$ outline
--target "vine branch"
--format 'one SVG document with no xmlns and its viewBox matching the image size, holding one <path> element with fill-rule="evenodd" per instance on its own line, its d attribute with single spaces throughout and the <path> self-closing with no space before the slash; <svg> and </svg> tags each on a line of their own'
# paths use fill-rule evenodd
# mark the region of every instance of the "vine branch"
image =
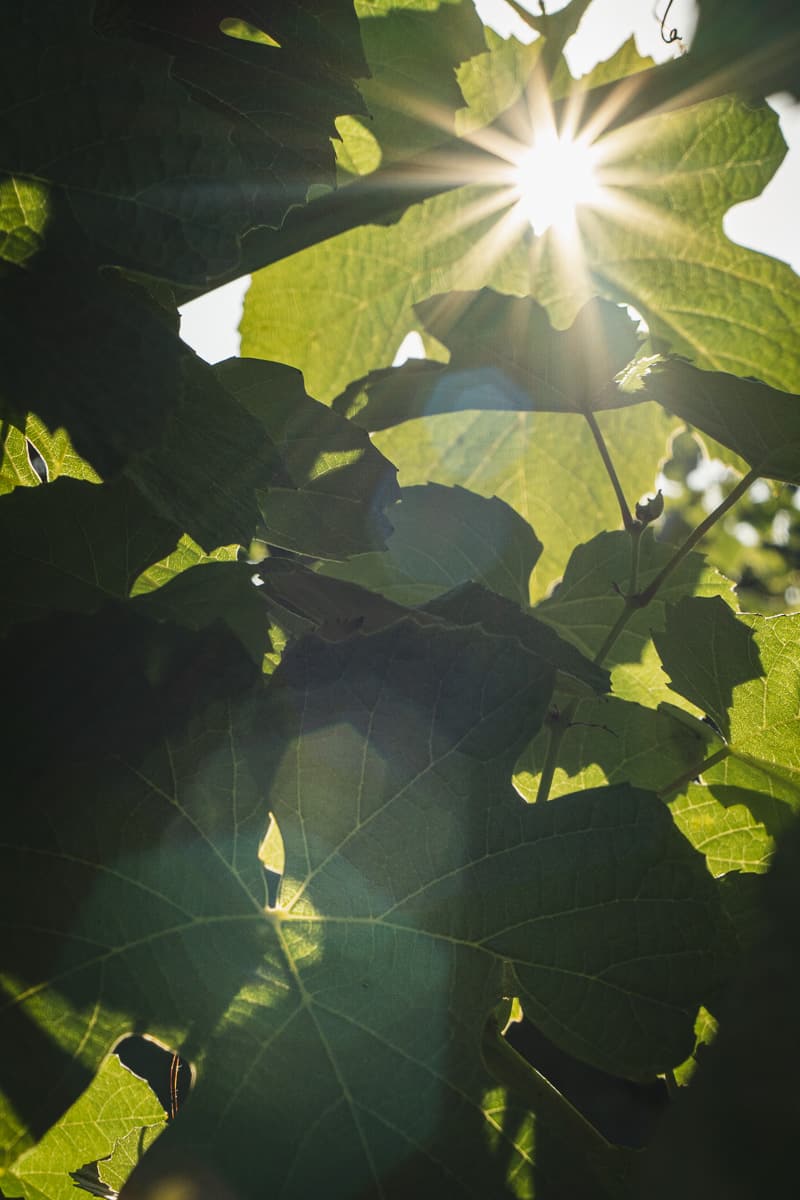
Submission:
<svg viewBox="0 0 800 1200">
<path fill-rule="evenodd" d="M 691 532 L 658 574 L 651 582 L 635 599 L 635 607 L 645 607 L 652 600 L 666 580 L 694 547 L 714 525 L 747 491 L 759 476 L 758 469 L 751 469 L 712 512 Z"/>
</svg>

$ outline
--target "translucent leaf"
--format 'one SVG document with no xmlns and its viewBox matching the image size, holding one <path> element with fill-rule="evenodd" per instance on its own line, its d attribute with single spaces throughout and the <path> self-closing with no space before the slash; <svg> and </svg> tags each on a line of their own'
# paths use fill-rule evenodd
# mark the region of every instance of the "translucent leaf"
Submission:
<svg viewBox="0 0 800 1200">
<path fill-rule="evenodd" d="M 497 496 L 518 512 L 535 530 L 544 547 L 531 581 L 531 599 L 544 597 L 563 572 L 572 547 L 604 529 L 620 525 L 619 508 L 585 420 L 577 415 L 507 412 L 461 412 L 455 414 L 424 418 L 375 434 L 372 441 L 399 467 L 401 486 L 407 487 L 431 481 L 446 485 L 460 485 L 487 497 Z M 659 460 L 664 456 L 671 427 L 668 419 L 653 406 L 639 406 L 599 414 L 597 418 L 627 496 L 633 498 L 652 490 Z M 625 584 L 629 570 L 626 565 L 616 582 Z"/>
<path fill-rule="evenodd" d="M 146 1127 L 150 1132 L 150 1140 L 164 1128 L 166 1116 L 149 1085 L 122 1066 L 118 1058 L 112 1055 L 104 1061 L 86 1090 L 34 1147 L 26 1151 L 12 1164 L 9 1176 L 0 1176 L 5 1195 L 23 1196 L 25 1200 L 76 1200 L 75 1184 L 69 1173 L 117 1151 L 121 1139 L 138 1138 Z"/>
<path fill-rule="evenodd" d="M 146 625 L 128 628 L 125 674 L 109 665 L 96 618 L 74 624 L 52 669 L 47 698 L 33 686 L 18 688 L 6 762 L 12 786 L 28 776 L 28 804 L 10 809 L 1 882 L 6 912 L 21 912 L 11 936 L 16 973 L 3 981 L 9 1000 L 3 1020 L 19 1051 L 4 1071 L 10 1125 L 25 1139 L 32 1103 L 40 1120 L 53 1121 L 122 1028 L 145 1028 L 191 1055 L 198 1074 L 191 1101 L 141 1160 L 135 1186 L 200 1174 L 245 1196 L 282 1188 L 287 1196 L 307 1196 L 334 1177 L 341 1195 L 377 1195 L 390 1186 L 468 1197 L 531 1192 L 531 1123 L 499 1120 L 497 1088 L 481 1053 L 486 1015 L 511 988 L 544 1031 L 574 1053 L 627 1075 L 646 1076 L 684 1059 L 692 1047 L 695 1008 L 717 984 L 726 926 L 712 879 L 655 797 L 622 784 L 527 808 L 509 786 L 514 758 L 547 709 L 554 671 L 513 638 L 412 618 L 379 633 L 329 642 L 310 637 L 286 654 L 267 688 L 252 695 L 219 674 L 209 640 L 186 635 L 177 654 L 155 656 Z M 42 706 L 57 703 L 68 686 L 77 699 L 58 745 L 54 762 L 29 775 L 27 747 L 38 729 Z M 267 819 L 266 792 L 284 840 L 286 865 L 277 908 L 269 908 L 258 852 Z M 83 711 L 99 693 L 108 696 L 100 727 L 86 728 Z M 2 658 L 13 678 L 33 646 L 13 643 Z M 10 902 L 25 881 L 25 913 Z M 269 1154 L 249 1152 L 267 1130 Z M 193 645 L 205 670 L 186 670 Z M 174 691 L 182 678 L 191 704 Z"/>
</svg>

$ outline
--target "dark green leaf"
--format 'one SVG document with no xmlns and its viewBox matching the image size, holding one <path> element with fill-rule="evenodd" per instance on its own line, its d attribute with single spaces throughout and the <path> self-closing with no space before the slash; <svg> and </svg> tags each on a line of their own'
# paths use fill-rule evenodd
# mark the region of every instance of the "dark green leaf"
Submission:
<svg viewBox="0 0 800 1200">
<path fill-rule="evenodd" d="M 0 528 L 5 552 L 0 587 L 0 630 L 17 622 L 31 620 L 51 610 L 92 613 L 110 599 L 126 599 L 138 574 L 173 548 L 179 531 L 176 526 L 156 515 L 127 479 L 99 485 L 63 477 L 52 484 L 21 489 L 0 499 Z"/>
<path fill-rule="evenodd" d="M 448 366 L 414 363 L 398 368 L 376 372 L 350 386 L 333 404 L 336 409 L 372 431 L 412 418 L 479 408 L 525 411 L 577 412 L 624 406 L 646 398 L 640 393 L 624 393 L 613 380 L 638 351 L 636 327 L 623 309 L 603 301 L 592 301 L 583 308 L 568 331 L 554 330 L 544 309 L 533 300 L 509 298 L 485 289 L 479 292 L 446 294 L 418 304 L 415 309 L 425 328 L 451 351 Z"/>
<path fill-rule="evenodd" d="M 445 0 L 440 4 L 409 5 L 401 3 L 356 0 L 360 31 L 370 77 L 359 86 L 370 116 L 336 123 L 343 145 L 337 148 L 337 162 L 348 171 L 359 166 L 358 140 L 366 132 L 377 151 L 373 161 L 375 166 L 430 148 L 443 140 L 444 135 L 453 132 L 454 115 L 463 102 L 454 72 L 460 63 L 484 49 L 483 27 L 470 0 Z"/>
<path fill-rule="evenodd" d="M 721 372 L 703 371 L 680 359 L 671 359 L 657 365 L 645 378 L 644 396 L 651 398 L 734 451 L 763 476 L 800 484 L 800 396 L 778 391 L 755 380 L 738 378 Z"/>
<path fill-rule="evenodd" d="M 239 638 L 256 663 L 261 666 L 265 653 L 269 652 L 268 618 L 264 602 L 252 580 L 253 568 L 244 562 L 211 561 L 202 563 L 184 570 L 162 585 L 138 596 L 135 601 L 136 610 L 156 619 L 171 620 L 190 629 L 199 630 L 215 622 L 222 622 Z"/>
<path fill-rule="evenodd" d="M 432 484 L 402 490 L 399 501 L 386 512 L 393 529 L 384 553 L 357 556 L 341 566 L 323 566 L 322 574 L 352 581 L 406 605 L 418 606 L 470 579 L 527 607 L 529 577 L 542 549 L 531 527 L 501 500 L 484 498 L 459 487 L 449 488 Z"/>
<path fill-rule="evenodd" d="M 306 394 L 300 372 L 281 364 L 233 358 L 215 369 L 216 377 L 273 442 L 281 456 L 288 478 L 270 483 L 268 476 L 257 487 L 263 526 L 261 535 L 266 542 L 310 556 L 335 559 L 383 548 L 391 527 L 382 510 L 397 496 L 396 468 L 382 456 L 364 432 Z"/>
<path fill-rule="evenodd" d="M 534 528 L 543 545 L 543 553 L 531 578 L 531 598 L 544 597 L 563 572 L 572 547 L 602 530 L 620 525 L 619 507 L 585 420 L 576 414 L 489 412 L 463 412 L 411 421 L 373 436 L 374 443 L 399 467 L 402 487 L 433 481 L 445 485 L 461 485 L 487 497 L 496 496 L 507 503 Z M 671 425 L 656 405 L 638 405 L 632 408 L 598 414 L 597 420 L 616 467 L 624 492 L 632 499 L 653 488 L 656 465 L 665 453 Z M 626 583 L 629 569 L 626 563 L 615 582 Z"/>
</svg>

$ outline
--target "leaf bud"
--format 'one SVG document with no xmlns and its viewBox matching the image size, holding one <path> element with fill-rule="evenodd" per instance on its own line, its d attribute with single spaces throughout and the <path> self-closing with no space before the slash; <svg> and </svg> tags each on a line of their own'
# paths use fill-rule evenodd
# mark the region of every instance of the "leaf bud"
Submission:
<svg viewBox="0 0 800 1200">
<path fill-rule="evenodd" d="M 656 520 L 662 515 L 664 507 L 664 502 L 662 492 L 660 488 L 656 495 L 642 502 L 637 502 L 635 508 L 635 514 L 637 519 L 644 525 L 649 524 Z"/>
</svg>

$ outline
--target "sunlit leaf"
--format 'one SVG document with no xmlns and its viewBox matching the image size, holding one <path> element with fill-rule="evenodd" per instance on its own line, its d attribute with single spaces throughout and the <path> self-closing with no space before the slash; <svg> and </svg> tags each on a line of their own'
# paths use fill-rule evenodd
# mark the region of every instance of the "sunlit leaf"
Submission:
<svg viewBox="0 0 800 1200">
<path fill-rule="evenodd" d="M 607 635 L 624 608 L 624 595 L 628 589 L 631 566 L 631 537 L 622 531 L 602 534 L 574 550 L 559 588 L 537 606 L 536 613 L 590 658 L 599 652 Z M 659 700 L 676 701 L 675 692 L 667 686 L 652 639 L 655 632 L 664 628 L 669 603 L 685 596 L 730 596 L 730 584 L 697 554 L 689 554 L 668 577 L 652 603 L 634 612 L 603 661 L 612 669 L 613 691 L 622 698 L 650 706 Z M 674 550 L 645 531 L 640 538 L 637 591 L 644 590 L 671 558 Z M 691 694 L 683 698 L 696 704 Z M 722 599 L 715 602 L 727 610 Z"/>
<path fill-rule="evenodd" d="M 412 421 L 374 435 L 374 442 L 400 469 L 400 485 L 407 487 L 431 481 L 446 485 L 460 485 L 487 497 L 496 495 L 517 511 L 534 529 L 544 548 L 531 581 L 531 599 L 544 597 L 563 572 L 572 547 L 604 529 L 620 526 L 618 505 L 585 420 L 577 415 L 501 412 L 464 412 Z M 653 405 L 640 406 L 599 414 L 597 418 L 627 496 L 634 498 L 654 489 L 654 470 L 665 452 L 671 424 Z M 626 564 L 616 582 L 623 586 L 629 574 Z"/>
<path fill-rule="evenodd" d="M 23 1153 L 12 1166 L 8 1176 L 0 1175 L 0 1183 L 6 1196 L 20 1196 L 27 1200 L 75 1200 L 76 1192 L 70 1173 L 115 1152 L 122 1139 L 139 1138 L 147 1128 L 151 1140 L 165 1127 L 166 1115 L 148 1084 L 125 1068 L 113 1054 L 104 1061 L 87 1089 L 51 1128 L 37 1145 Z"/>
<path fill-rule="evenodd" d="M 665 628 L 653 637 L 673 689 L 709 714 L 723 733 L 729 755 L 739 762 L 732 782 L 735 787 L 748 787 L 741 777 L 749 778 L 749 786 L 796 807 L 800 801 L 800 716 L 796 705 L 800 675 L 800 615 L 790 615 L 768 618 L 750 615 L 735 616 L 719 599 L 684 598 L 678 604 L 667 606 Z"/>
</svg>

